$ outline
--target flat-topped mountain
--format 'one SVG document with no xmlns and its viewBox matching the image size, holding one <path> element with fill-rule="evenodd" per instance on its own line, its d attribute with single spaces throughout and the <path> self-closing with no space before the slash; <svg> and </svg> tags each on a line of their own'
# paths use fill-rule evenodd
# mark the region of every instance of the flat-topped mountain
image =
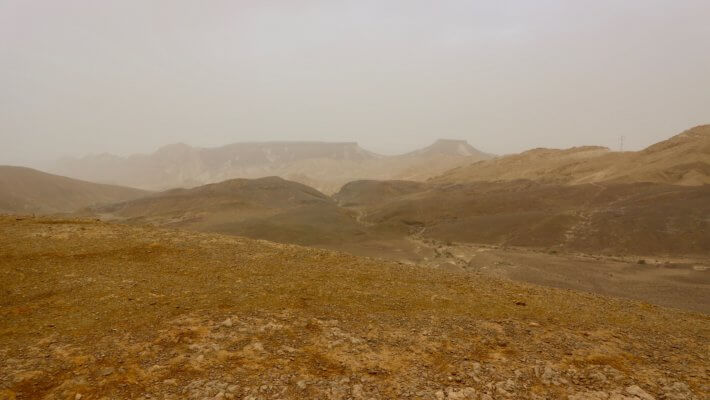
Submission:
<svg viewBox="0 0 710 400">
<path fill-rule="evenodd" d="M 523 179 L 569 184 L 591 183 L 608 181 L 619 182 L 651 182 L 684 185 L 701 185 L 710 183 L 710 125 L 696 127 L 637 152 L 614 152 L 602 147 L 581 147 L 564 150 L 548 149 L 536 149 L 517 154 L 479 162 L 474 164 L 454 169 L 431 180 L 440 183 L 456 183 L 482 181 L 501 181 Z"/>
<path fill-rule="evenodd" d="M 29 168 L 13 166 L 0 166 L 0 213 L 13 213 L 20 214 L 41 213 L 45 214 L 54 213 L 68 213 L 87 206 L 124 201 L 137 198 L 148 194 L 146 191 L 125 187 L 87 182 L 56 175 L 46 173 Z"/>
<path fill-rule="evenodd" d="M 196 148 L 183 144 L 168 145 L 151 154 L 122 157 L 105 154 L 75 159 L 61 159 L 54 168 L 57 173 L 81 179 L 158 190 L 180 187 L 188 188 L 235 178 L 259 178 L 269 176 L 276 176 L 306 184 L 326 193 L 334 193 L 347 182 L 359 179 L 405 179 L 424 180 L 455 167 L 492 157 L 473 148 L 464 141 L 441 140 L 426 148 L 398 156 L 384 156 L 367 151 L 353 142 L 334 143 L 322 142 L 283 142 L 237 143 L 215 148 Z"/>
</svg>

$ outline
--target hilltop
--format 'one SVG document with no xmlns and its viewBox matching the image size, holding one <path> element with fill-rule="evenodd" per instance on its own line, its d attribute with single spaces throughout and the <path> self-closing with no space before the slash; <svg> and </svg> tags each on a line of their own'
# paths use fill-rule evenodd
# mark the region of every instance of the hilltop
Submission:
<svg viewBox="0 0 710 400">
<path fill-rule="evenodd" d="M 135 398 L 202 399 L 206 398 L 461 399 L 526 398 L 647 400 L 652 399 L 702 399 L 710 390 L 707 381 L 707 344 L 710 339 L 710 321 L 708 316 L 566 290 L 549 289 L 485 277 L 356 257 L 341 253 L 219 235 L 112 224 L 88 220 L 0 217 L 0 293 L 0 398 Z"/>
<path fill-rule="evenodd" d="M 369 237 L 365 229 L 356 222 L 354 214 L 339 207 L 331 198 L 308 186 L 276 177 L 268 177 L 257 179 L 235 179 L 188 189 L 174 189 L 135 200 L 86 209 L 82 212 L 132 224 L 143 224 L 232 234 L 287 243 L 308 244 L 327 244 L 359 241 Z"/>
<path fill-rule="evenodd" d="M 21 214 L 36 213 L 40 214 L 63 213 L 70 213 L 84 207 L 100 204 L 113 203 L 137 198 L 149 194 L 146 191 L 125 187 L 87 182 L 56 175 L 46 173 L 29 168 L 12 166 L 0 166 L 0 213 L 17 213 Z"/>
<path fill-rule="evenodd" d="M 479 162 L 454 169 L 432 179 L 435 183 L 459 183 L 483 181 L 502 181 L 524 179 L 563 184 L 575 184 L 609 182 L 625 183 L 640 182 L 649 182 L 693 186 L 710 184 L 710 125 L 703 125 L 691 129 L 664 141 L 655 144 L 639 152 L 613 152 L 606 148 L 598 147 L 581 147 L 564 150 L 548 149 L 536 149 L 517 154 Z"/>
</svg>

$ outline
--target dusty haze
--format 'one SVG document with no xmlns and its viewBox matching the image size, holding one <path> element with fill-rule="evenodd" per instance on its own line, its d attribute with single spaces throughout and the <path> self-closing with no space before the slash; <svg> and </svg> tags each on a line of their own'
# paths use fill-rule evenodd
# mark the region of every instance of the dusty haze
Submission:
<svg viewBox="0 0 710 400">
<path fill-rule="evenodd" d="M 566 147 L 588 143 L 618 148 L 619 135 L 625 135 L 628 149 L 639 149 L 692 126 L 710 121 L 710 23 L 710 2 L 687 0 L 681 2 L 646 0 L 579 2 L 551 1 L 292 1 L 270 2 L 246 1 L 111 1 L 0 1 L 0 164 L 38 165 L 61 156 L 108 152 L 119 154 L 149 152 L 167 143 L 182 142 L 197 146 L 215 146 L 242 141 L 283 140 L 357 141 L 366 149 L 386 153 L 401 153 L 430 143 L 440 137 L 465 139 L 483 151 L 501 154 L 537 147 Z"/>
</svg>

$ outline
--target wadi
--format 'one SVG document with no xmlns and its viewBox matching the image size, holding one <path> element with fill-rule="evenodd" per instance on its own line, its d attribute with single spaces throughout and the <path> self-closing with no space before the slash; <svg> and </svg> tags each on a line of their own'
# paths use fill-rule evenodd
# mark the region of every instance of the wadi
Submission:
<svg viewBox="0 0 710 400">
<path fill-rule="evenodd" d="M 710 1 L 412 0 L 366 1 L 0 0 L 0 400 L 710 400 Z"/>
<path fill-rule="evenodd" d="M 617 153 L 601 149 L 539 150 L 467 163 L 425 180 L 392 180 L 389 174 L 348 182 L 331 195 L 282 177 L 236 178 L 204 185 L 153 192 L 82 181 L 16 167 L 0 167 L 4 216 L 0 219 L 2 288 L 2 398 L 343 398 L 482 399 L 505 398 L 637 399 L 701 399 L 707 391 L 707 343 L 710 336 L 710 191 L 708 172 L 710 129 L 702 125 L 638 152 Z"/>
</svg>

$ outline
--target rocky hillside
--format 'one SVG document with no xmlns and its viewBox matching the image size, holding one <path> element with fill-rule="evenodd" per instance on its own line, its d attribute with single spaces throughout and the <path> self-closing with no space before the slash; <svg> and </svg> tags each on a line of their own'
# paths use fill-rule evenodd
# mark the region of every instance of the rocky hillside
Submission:
<svg viewBox="0 0 710 400">
<path fill-rule="evenodd" d="M 410 194 L 422 192 L 426 190 L 429 186 L 425 183 L 405 180 L 389 181 L 362 180 L 348 183 L 342 187 L 340 191 L 333 196 L 338 203 L 346 207 L 359 206 L 357 207 L 381 205 L 391 200 L 397 199 Z"/>
<path fill-rule="evenodd" d="M 308 186 L 276 177 L 256 179 L 235 179 L 188 189 L 174 189 L 136 200 L 86 209 L 83 213 L 133 224 L 144 224 L 232 234 L 287 243 L 310 244 L 329 244 L 343 242 L 355 242 L 369 237 L 364 228 L 356 222 L 353 213 L 341 208 L 329 197 Z"/>
<path fill-rule="evenodd" d="M 9 213 L 26 214 L 37 213 L 41 214 L 62 213 L 69 213 L 88 206 L 111 203 L 133 199 L 147 195 L 148 192 L 136 189 L 111 185 L 92 183 L 46 173 L 25 167 L 5 166 L 0 166 L 0 213 Z"/>
<path fill-rule="evenodd" d="M 407 179 L 424 180 L 460 165 L 464 165 L 491 157 L 473 148 L 464 141 L 442 140 L 422 150 L 398 156 L 383 156 L 364 150 L 355 143 L 294 142 L 239 143 L 215 148 L 194 148 L 184 144 L 168 145 L 149 155 L 136 155 L 124 158 L 106 154 L 75 159 L 65 159 L 58 162 L 54 171 L 68 176 L 99 182 L 127 185 L 149 189 L 162 190 L 180 187 L 188 188 L 235 178 L 259 178 L 269 176 L 276 176 L 306 184 L 326 193 L 333 193 L 349 181 L 360 179 Z"/>
<path fill-rule="evenodd" d="M 335 197 L 344 206 L 354 209 L 362 215 L 361 220 L 375 227 L 395 229 L 403 233 L 414 233 L 439 240 L 475 243 L 561 249 L 612 254 L 709 254 L 710 232 L 710 186 L 683 186 L 648 183 L 617 183 L 566 185 L 521 180 L 504 182 L 482 182 L 450 185 L 397 182 L 355 182 L 345 186 Z"/>
<path fill-rule="evenodd" d="M 705 399 L 710 391 L 707 374 L 710 320 L 707 316 L 565 290 L 549 289 L 483 277 L 360 258 L 338 253 L 225 236 L 74 220 L 0 218 L 0 294 L 0 399 L 98 399 L 102 398 L 215 399 L 591 399 L 643 400 L 656 399 Z"/>
<path fill-rule="evenodd" d="M 583 147 L 564 150 L 546 149 L 536 149 L 521 153 L 481 162 L 451 170 L 431 180 L 438 183 L 458 183 L 482 181 L 497 181 L 526 179 L 553 183 L 572 184 L 607 182 L 651 182 L 693 186 L 697 185 L 710 184 L 710 125 L 696 127 L 638 152 L 613 152 L 601 147 Z"/>
<path fill-rule="evenodd" d="M 644 255 L 708 255 L 710 239 L 710 185 L 687 186 L 652 183 L 598 183 L 569 185 L 527 180 L 454 184 L 441 184 L 407 181 L 356 181 L 347 184 L 331 198 L 308 186 L 276 177 L 255 179 L 236 179 L 189 189 L 176 189 L 129 201 L 87 208 L 80 214 L 134 224 L 142 224 L 231 234 L 286 243 L 324 246 L 370 255 L 360 244 L 379 242 L 384 253 L 389 246 L 408 252 L 408 238 L 413 235 L 444 241 L 524 247 L 607 254 Z"/>
</svg>

